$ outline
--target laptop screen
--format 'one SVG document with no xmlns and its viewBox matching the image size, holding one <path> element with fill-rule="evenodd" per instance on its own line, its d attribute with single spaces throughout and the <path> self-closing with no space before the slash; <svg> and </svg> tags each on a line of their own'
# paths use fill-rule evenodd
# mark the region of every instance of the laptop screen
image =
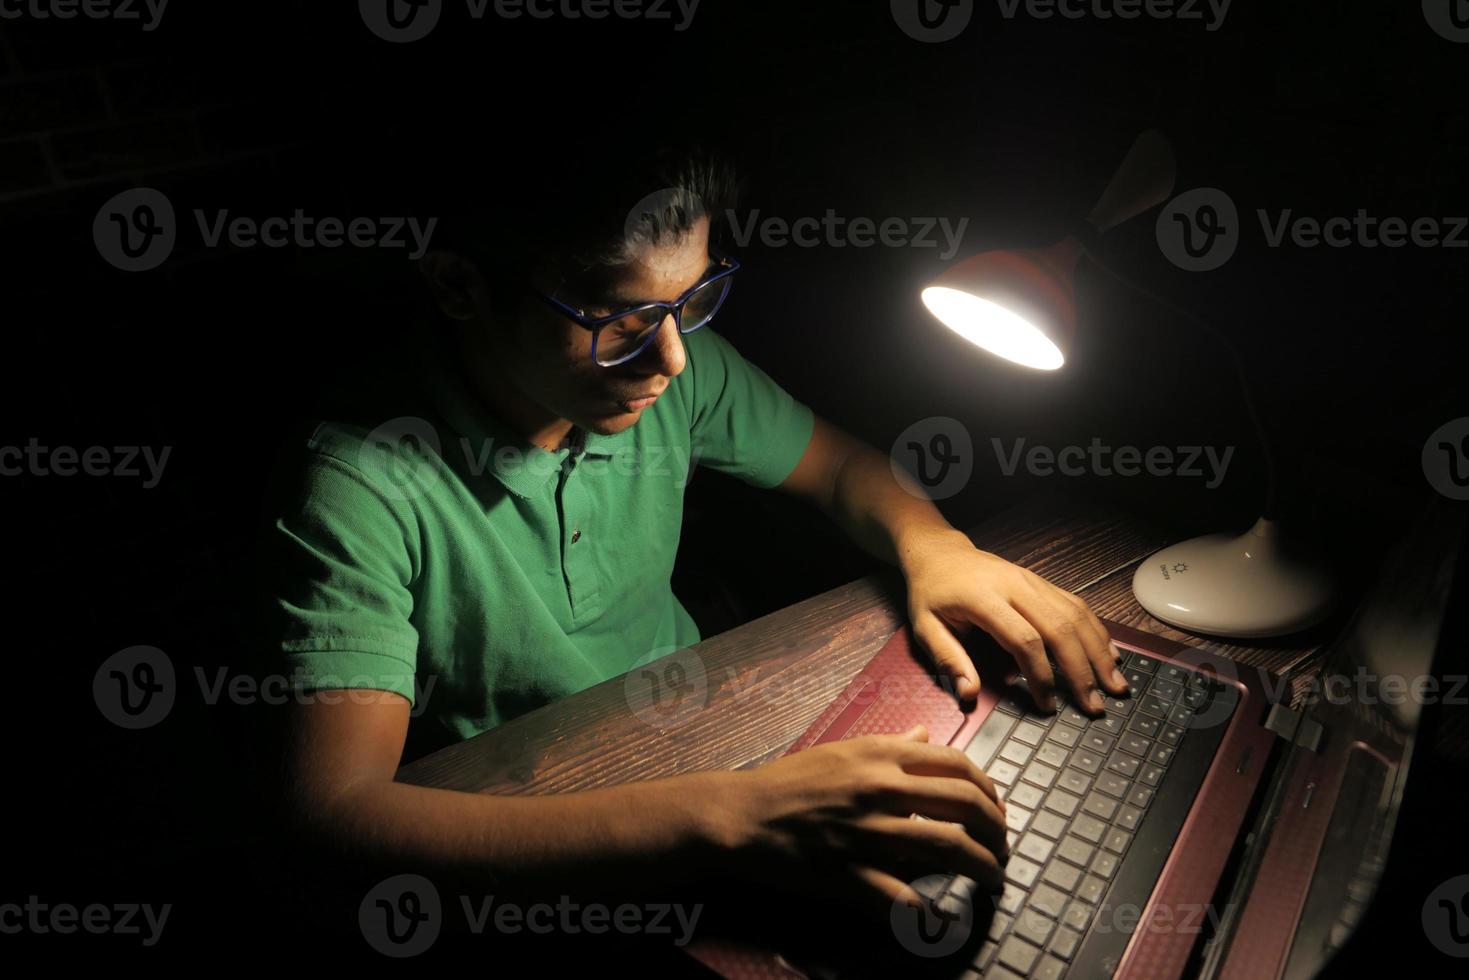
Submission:
<svg viewBox="0 0 1469 980">
<path fill-rule="evenodd" d="M 1230 904 L 1234 907 L 1205 965 L 1218 967 L 1232 939 L 1254 941 L 1253 937 L 1229 935 L 1241 924 L 1240 908 L 1254 901 L 1285 902 L 1305 891 L 1284 966 L 1285 979 L 1313 977 L 1345 942 L 1372 899 L 1383 870 L 1412 757 L 1418 723 L 1425 706 L 1469 693 L 1451 690 L 1456 681 L 1435 676 L 1433 669 L 1463 541 L 1463 516 L 1437 499 L 1384 561 L 1375 584 L 1328 652 L 1321 674 L 1297 682 L 1295 730 L 1266 795 L 1253 846 L 1246 853 Z M 1272 859 L 1311 865 L 1309 879 L 1293 885 L 1288 869 L 1261 867 Z M 1290 845 L 1271 849 L 1272 837 Z"/>
</svg>

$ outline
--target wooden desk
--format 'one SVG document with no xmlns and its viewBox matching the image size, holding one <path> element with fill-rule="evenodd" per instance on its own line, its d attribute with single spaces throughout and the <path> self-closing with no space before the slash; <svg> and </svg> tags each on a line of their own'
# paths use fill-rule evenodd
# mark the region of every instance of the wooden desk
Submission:
<svg viewBox="0 0 1469 980">
<path fill-rule="evenodd" d="M 647 724 L 631 709 L 623 678 L 616 678 L 402 767 L 397 779 L 414 784 L 496 794 L 531 794 L 567 792 L 694 771 L 754 767 L 781 755 L 899 628 L 903 618 L 902 581 L 897 570 L 885 570 L 707 639 L 689 649 L 703 666 L 707 683 L 705 706 L 670 729 Z M 1131 576 L 1138 561 L 1181 537 L 1126 514 L 1098 511 L 1051 498 L 1012 508 L 969 532 L 978 547 L 1003 556 L 1084 597 L 1098 616 L 1215 651 L 1244 664 L 1294 676 L 1297 693 L 1320 664 L 1322 631 L 1283 644 L 1214 642 L 1178 632 L 1147 615 L 1131 595 Z"/>
</svg>

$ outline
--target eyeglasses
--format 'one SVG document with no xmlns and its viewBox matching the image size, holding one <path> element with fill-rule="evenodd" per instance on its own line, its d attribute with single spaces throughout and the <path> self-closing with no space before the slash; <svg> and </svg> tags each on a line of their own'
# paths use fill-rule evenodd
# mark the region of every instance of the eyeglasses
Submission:
<svg viewBox="0 0 1469 980">
<path fill-rule="evenodd" d="M 673 302 L 650 302 L 603 316 L 592 316 L 583 309 L 572 306 L 538 289 L 533 290 L 540 298 L 593 334 L 591 356 L 596 364 L 606 367 L 627 362 L 641 353 L 652 343 L 664 321 L 671 316 L 679 333 L 688 334 L 709 323 L 722 305 L 732 284 L 731 276 L 742 267 L 737 259 L 714 253 L 719 269 L 691 287 Z"/>
</svg>

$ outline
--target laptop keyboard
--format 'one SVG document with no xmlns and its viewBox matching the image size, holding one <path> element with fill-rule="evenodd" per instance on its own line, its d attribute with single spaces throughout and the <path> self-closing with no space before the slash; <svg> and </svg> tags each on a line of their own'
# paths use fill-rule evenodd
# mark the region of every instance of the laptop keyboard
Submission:
<svg viewBox="0 0 1469 980">
<path fill-rule="evenodd" d="M 992 778 L 1006 803 L 1010 852 L 1003 895 L 998 896 L 988 935 L 971 966 L 991 977 L 1061 978 L 1075 959 L 1094 914 L 1103 904 L 1159 793 L 1167 790 L 1170 767 L 1189 732 L 1190 718 L 1223 686 L 1203 673 L 1136 653 L 1127 653 L 1121 669 L 1134 690 L 1131 698 L 1105 698 L 1105 715 L 1096 719 L 1081 712 L 1058 690 L 1056 714 L 1038 714 L 1016 697 L 1003 697 L 964 750 Z M 971 879 L 954 875 L 931 897 L 940 908 L 982 897 Z M 976 906 L 976 922 L 982 921 L 983 904 Z"/>
</svg>

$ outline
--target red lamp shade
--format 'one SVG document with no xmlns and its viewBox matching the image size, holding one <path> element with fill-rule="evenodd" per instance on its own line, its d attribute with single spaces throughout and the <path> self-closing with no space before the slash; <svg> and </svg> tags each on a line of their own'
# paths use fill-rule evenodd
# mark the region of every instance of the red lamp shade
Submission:
<svg viewBox="0 0 1469 980">
<path fill-rule="evenodd" d="M 1077 325 L 1073 277 L 1083 246 L 1072 236 L 1048 248 L 1025 250 L 996 250 L 982 253 L 956 263 L 922 290 L 921 297 L 926 307 L 945 325 L 976 345 L 1006 359 L 1035 369 L 1054 370 L 1062 366 Z"/>
</svg>

